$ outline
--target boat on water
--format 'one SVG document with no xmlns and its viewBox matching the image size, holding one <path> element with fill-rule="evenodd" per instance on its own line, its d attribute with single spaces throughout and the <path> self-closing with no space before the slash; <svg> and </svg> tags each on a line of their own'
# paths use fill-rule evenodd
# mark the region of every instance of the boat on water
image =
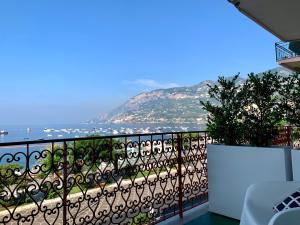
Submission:
<svg viewBox="0 0 300 225">
<path fill-rule="evenodd" d="M 47 133 L 55 131 L 53 130 L 55 129 L 44 128 L 44 130 L 43 131 Z"/>
<path fill-rule="evenodd" d="M 8 131 L 4 130 L 0 130 L 0 135 L 8 135 Z"/>
<path fill-rule="evenodd" d="M 112 134 L 115 135 L 119 134 L 120 133 L 116 130 L 113 130 Z"/>
</svg>

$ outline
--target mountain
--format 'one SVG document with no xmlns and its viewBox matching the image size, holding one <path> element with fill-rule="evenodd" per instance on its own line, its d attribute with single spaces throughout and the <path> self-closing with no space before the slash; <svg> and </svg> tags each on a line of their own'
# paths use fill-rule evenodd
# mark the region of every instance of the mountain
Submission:
<svg viewBox="0 0 300 225">
<path fill-rule="evenodd" d="M 119 123 L 169 123 L 200 122 L 205 117 L 205 113 L 201 108 L 199 101 L 209 99 L 207 84 L 214 84 L 214 81 L 204 81 L 199 84 L 189 87 L 183 87 L 155 90 L 148 92 L 142 93 L 130 99 L 108 115 L 108 122 Z"/>
<path fill-rule="evenodd" d="M 208 88 L 207 84 L 213 85 L 218 83 L 215 81 L 207 80 L 193 86 L 185 87 L 180 87 L 164 89 L 159 89 L 148 92 L 145 92 L 131 98 L 123 104 L 111 112 L 104 118 L 93 120 L 93 122 L 98 121 L 113 123 L 193 123 L 206 124 L 206 112 L 201 108 L 200 101 L 205 101 L 209 100 Z M 290 74 L 290 71 L 280 67 L 270 70 L 273 72 L 277 72 L 282 76 L 286 76 Z M 240 78 L 239 82 L 243 83 L 246 79 Z"/>
</svg>

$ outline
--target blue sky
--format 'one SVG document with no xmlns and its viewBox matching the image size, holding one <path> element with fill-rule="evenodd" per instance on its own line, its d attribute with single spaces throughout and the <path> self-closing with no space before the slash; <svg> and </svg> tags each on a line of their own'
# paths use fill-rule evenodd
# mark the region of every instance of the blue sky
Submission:
<svg viewBox="0 0 300 225">
<path fill-rule="evenodd" d="M 24 1 L 9 0 L 0 2 L 0 99 L 1 103 L 0 124 L 72 123 L 95 117 L 110 110 L 138 93 L 158 88 L 195 84 L 207 79 L 216 79 L 218 75 L 232 75 L 236 73 L 260 72 L 275 67 L 274 43 L 277 39 L 241 14 L 225 0 L 77 0 L 28 0 Z"/>
</svg>

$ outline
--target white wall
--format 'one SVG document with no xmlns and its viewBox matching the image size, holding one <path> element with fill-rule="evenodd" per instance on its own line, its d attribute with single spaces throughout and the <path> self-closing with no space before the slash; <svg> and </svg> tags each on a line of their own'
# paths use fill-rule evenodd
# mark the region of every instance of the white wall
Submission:
<svg viewBox="0 0 300 225">
<path fill-rule="evenodd" d="M 208 145 L 208 175 L 209 197 L 210 211 L 216 213 L 240 220 L 245 195 L 247 188 L 252 184 L 264 181 L 283 181 L 292 180 L 292 171 L 290 150 L 281 148 L 262 148 L 254 147 L 236 146 L 214 145 Z"/>
<path fill-rule="evenodd" d="M 292 152 L 292 158 L 293 172 L 293 176 L 295 181 L 300 181 L 300 150 L 294 150 L 290 151 Z"/>
</svg>

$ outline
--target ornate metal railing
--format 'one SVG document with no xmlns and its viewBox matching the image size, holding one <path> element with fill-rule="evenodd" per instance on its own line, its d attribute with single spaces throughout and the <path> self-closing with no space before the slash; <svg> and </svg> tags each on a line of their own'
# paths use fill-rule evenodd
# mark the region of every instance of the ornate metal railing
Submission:
<svg viewBox="0 0 300 225">
<path fill-rule="evenodd" d="M 292 126 L 284 126 L 286 127 L 281 127 L 278 129 L 278 133 L 274 139 L 273 141 L 273 145 L 281 146 L 285 146 L 289 147 L 293 149 L 299 149 L 300 147 L 300 127 Z"/>
<path fill-rule="evenodd" d="M 282 127 L 279 127 L 278 129 L 278 133 L 273 140 L 273 143 L 271 144 L 278 146 L 291 146 L 292 148 L 293 143 L 292 139 L 292 135 L 293 129 L 297 129 L 290 126 L 286 126 Z"/>
<path fill-rule="evenodd" d="M 275 42 L 276 59 L 276 61 L 279 61 L 292 58 L 299 56 L 300 56 L 300 53 L 293 50 L 292 50 L 293 48 L 291 46 L 291 42 L 277 42 L 276 44 Z M 294 43 L 296 43 L 295 41 Z"/>
<path fill-rule="evenodd" d="M 0 224 L 133 224 L 154 224 L 177 214 L 183 216 L 183 211 L 207 201 L 207 177 L 206 144 L 213 142 L 204 131 L 188 132 L 162 133 L 97 137 L 97 136 L 81 138 L 31 141 L 8 143 L 0 143 Z"/>
</svg>

